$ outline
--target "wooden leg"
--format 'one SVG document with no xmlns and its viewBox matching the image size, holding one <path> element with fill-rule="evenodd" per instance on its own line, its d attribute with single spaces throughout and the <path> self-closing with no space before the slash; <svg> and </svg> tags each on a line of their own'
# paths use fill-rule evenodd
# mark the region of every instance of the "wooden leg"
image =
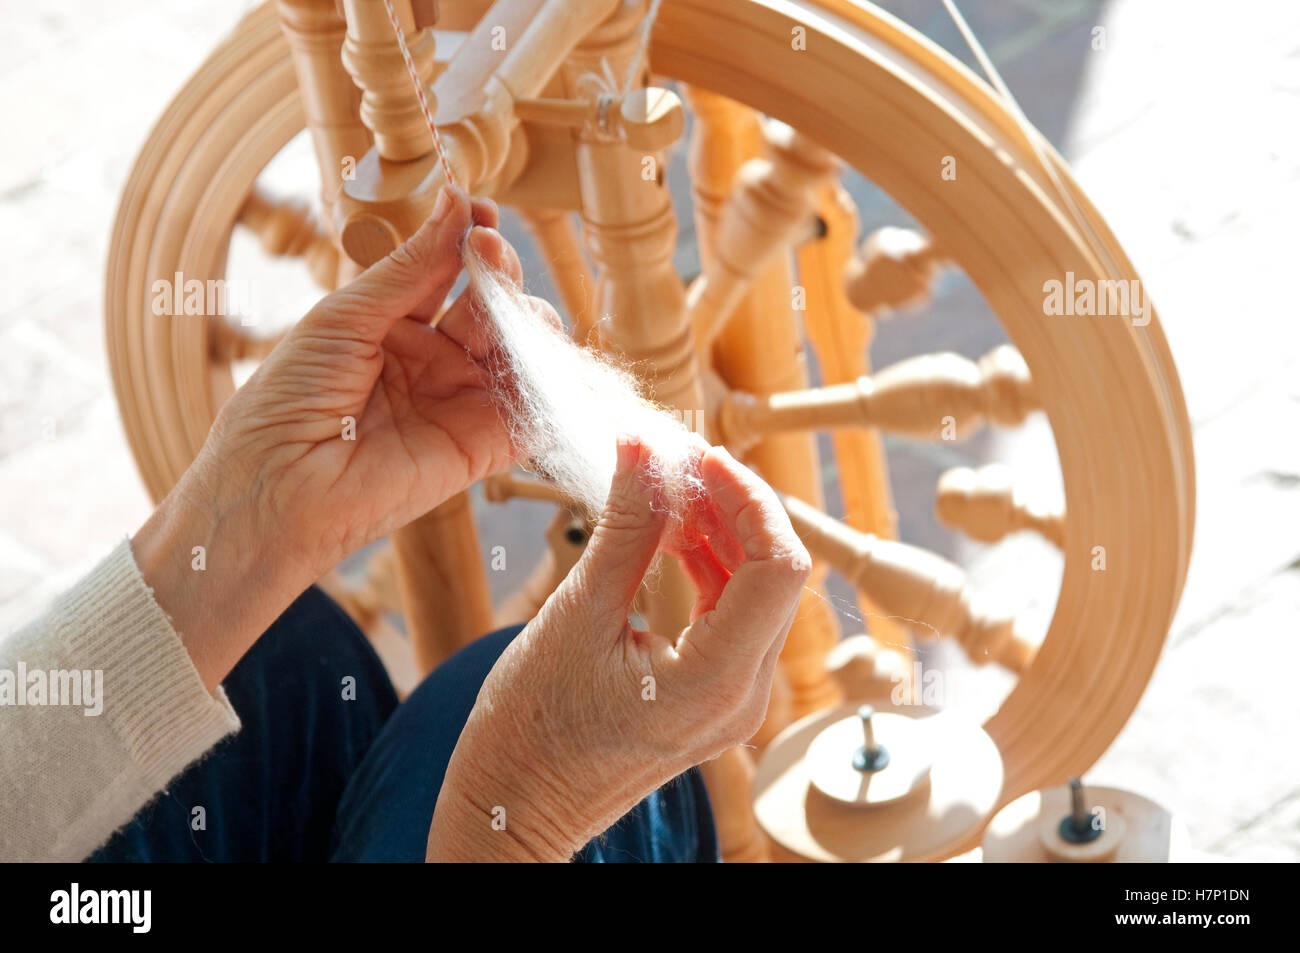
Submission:
<svg viewBox="0 0 1300 953">
<path fill-rule="evenodd" d="M 700 766 L 709 794 L 717 827 L 721 854 L 725 862 L 763 862 L 769 860 L 769 844 L 757 823 L 750 805 L 755 768 L 752 755 L 745 749 L 737 747 L 729 749 L 714 759 Z"/>
<path fill-rule="evenodd" d="M 546 262 L 569 317 L 573 338 L 582 343 L 587 342 L 594 326 L 594 285 L 590 276 L 590 270 L 571 217 L 567 211 L 552 209 L 525 210 L 522 215 Z"/>
<path fill-rule="evenodd" d="M 426 673 L 458 649 L 491 630 L 493 621 L 489 590 L 483 566 L 474 516 L 468 493 L 461 493 L 391 535 L 396 559 L 398 585 L 408 631 L 420 669 Z"/>
<path fill-rule="evenodd" d="M 827 228 L 824 237 L 801 247 L 797 253 L 800 281 L 806 292 L 805 330 L 817 357 L 824 385 L 852 381 L 870 372 L 868 355 L 872 334 L 872 320 L 849 302 L 844 286 L 844 269 L 853 255 L 859 220 L 851 199 L 838 184 L 824 188 L 818 211 Z M 840 428 L 831 433 L 847 524 L 886 539 L 897 539 L 897 517 L 893 505 L 883 448 L 878 431 L 861 428 Z M 913 654 L 911 638 L 903 624 L 880 613 L 878 608 L 864 598 L 860 600 L 865 628 L 880 645 L 909 657 Z"/>
<path fill-rule="evenodd" d="M 729 386 L 755 393 L 807 386 L 808 380 L 792 306 L 793 276 L 788 256 L 780 256 L 755 274 L 750 292 L 740 301 L 711 352 L 717 370 Z M 687 94 L 697 116 L 690 159 L 702 263 L 712 261 L 721 211 L 740 166 L 760 153 L 764 142 L 757 114 L 745 106 L 707 91 L 692 89 Z M 774 702 L 785 702 L 785 711 L 773 707 L 755 743 L 765 742 L 792 720 L 840 701 L 837 687 L 826 673 L 825 657 L 840 635 L 834 611 L 821 596 L 828 568 L 816 564 L 781 658 L 791 692 L 773 692 Z M 751 448 L 744 458 L 774 487 L 793 494 L 806 493 L 821 501 L 820 467 L 815 443 L 809 435 L 770 436 Z"/>
</svg>

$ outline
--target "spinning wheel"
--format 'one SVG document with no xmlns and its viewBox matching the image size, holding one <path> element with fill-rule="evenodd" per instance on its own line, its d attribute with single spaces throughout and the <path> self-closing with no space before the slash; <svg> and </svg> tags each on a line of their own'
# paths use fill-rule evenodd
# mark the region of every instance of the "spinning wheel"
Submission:
<svg viewBox="0 0 1300 953">
<path fill-rule="evenodd" d="M 1104 751 L 1132 711 L 1153 669 L 1182 587 L 1191 540 L 1193 491 L 1190 432 L 1180 388 L 1158 321 L 1045 316 L 1045 280 L 1136 280 L 1126 256 L 1050 147 L 1032 144 L 1000 99 L 947 54 L 879 10 L 843 0 L 666 0 L 653 27 L 648 67 L 682 92 L 636 82 L 626 96 L 603 76 L 622 77 L 632 63 L 646 4 L 635 0 L 450 0 L 395 3 L 430 93 L 458 181 L 521 211 L 548 263 L 576 335 L 638 362 L 659 399 L 747 460 L 785 495 L 794 524 L 816 559 L 813 590 L 835 569 L 862 593 L 876 640 L 899 643 L 902 618 L 1019 677 L 984 731 L 997 757 L 999 785 L 955 794 L 980 804 L 980 822 L 934 839 L 925 856 L 941 857 L 970 845 L 996 806 L 1082 771 Z M 219 316 L 171 317 L 150 310 L 156 280 L 223 278 L 233 231 L 250 228 L 270 254 L 299 257 L 326 289 L 387 252 L 427 215 L 442 179 L 380 0 L 330 0 L 281 0 L 250 12 L 173 101 L 141 152 L 118 211 L 109 259 L 106 309 L 111 366 L 129 441 L 151 493 L 160 498 L 190 462 L 233 384 L 231 361 L 256 357 L 268 347 Z M 1031 507 L 1006 471 L 949 473 L 937 488 L 940 517 L 980 541 L 1031 528 L 1061 547 L 1065 567 L 1055 614 L 1041 645 L 977 601 L 960 567 L 895 539 L 878 438 L 882 430 L 928 440 L 988 423 L 1010 425 L 1041 410 L 1054 431 L 1068 511 Z M 471 506 L 462 495 L 394 536 L 396 589 L 423 667 L 492 626 Z M 939 268 L 962 268 L 999 318 L 1011 342 L 977 361 L 951 354 L 923 355 L 870 374 L 865 356 L 873 316 L 923 299 Z M 838 627 L 826 602 L 810 592 L 791 632 L 762 743 L 783 743 L 843 695 L 825 667 Z M 754 859 L 766 853 L 749 801 L 753 759 L 740 748 L 705 766 L 727 856 Z M 680 136 L 686 106 L 694 113 L 689 166 L 703 271 L 689 286 L 671 266 L 677 228 L 662 172 L 662 153 Z M 257 189 L 259 172 L 306 125 L 319 163 L 321 217 Z M 856 168 L 912 214 L 928 234 L 886 228 L 857 245 L 855 210 L 836 181 L 841 161 Z M 585 531 L 562 512 L 552 527 L 550 553 L 510 610 L 526 618 L 577 557 Z M 823 513 L 820 467 L 811 431 L 832 428 L 846 519 Z M 669 571 L 644 606 L 652 623 L 672 631 L 690 608 L 684 581 Z M 489 496 L 557 499 L 550 487 L 512 474 L 489 480 Z M 801 324 L 822 372 L 813 388 L 799 354 Z M 941 177 L 943 157 L 958 157 L 957 179 Z M 571 213 L 580 213 L 586 252 L 579 245 Z M 1096 546 L 1105 549 L 1106 571 L 1094 569 Z"/>
</svg>

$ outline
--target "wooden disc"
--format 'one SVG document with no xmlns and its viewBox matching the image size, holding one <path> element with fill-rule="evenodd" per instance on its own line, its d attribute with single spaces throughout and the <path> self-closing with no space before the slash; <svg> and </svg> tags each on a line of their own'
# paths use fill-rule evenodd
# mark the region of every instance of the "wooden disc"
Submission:
<svg viewBox="0 0 1300 953">
<path fill-rule="evenodd" d="M 1040 817 L 1038 829 L 1039 841 L 1054 861 L 1080 863 L 1110 862 L 1114 860 L 1127 832 L 1127 826 L 1122 816 L 1114 812 L 1092 814 L 1092 823 L 1097 831 L 1095 839 L 1079 843 L 1072 842 L 1064 837 L 1061 830 L 1063 818 L 1047 814 Z"/>
<path fill-rule="evenodd" d="M 1070 789 L 1064 786 L 1032 792 L 1017 799 L 1002 809 L 989 824 L 983 839 L 983 860 L 988 862 L 1168 862 L 1182 848 L 1184 837 L 1169 812 L 1154 802 L 1137 794 L 1119 789 L 1085 785 L 1088 807 L 1101 809 L 1096 818 L 1103 832 L 1096 840 L 1081 844 L 1071 844 L 1059 835 L 1059 823 L 1070 811 Z"/>
<path fill-rule="evenodd" d="M 861 719 L 856 712 L 827 726 L 813 739 L 806 756 L 810 782 L 820 793 L 833 800 L 851 807 L 867 807 L 887 804 L 914 793 L 925 785 L 932 766 L 929 744 L 929 732 L 922 730 L 915 719 L 896 714 L 876 712 L 872 718 L 876 742 L 888 751 L 888 763 L 878 771 L 860 771 L 853 765 L 853 756 L 863 745 L 864 737 Z"/>
<path fill-rule="evenodd" d="M 1003 781 L 1002 760 L 994 743 L 979 726 L 953 713 L 926 714 L 913 720 L 919 742 L 927 747 L 932 758 L 928 780 L 911 796 L 865 810 L 832 800 L 811 784 L 808 751 L 825 728 L 850 717 L 855 722 L 857 706 L 850 705 L 812 714 L 794 723 L 770 743 L 758 765 L 754 783 L 756 818 L 773 845 L 773 859 L 828 862 L 912 861 L 939 860 L 970 847 L 997 804 Z M 900 710 L 881 706 L 886 713 Z"/>
</svg>

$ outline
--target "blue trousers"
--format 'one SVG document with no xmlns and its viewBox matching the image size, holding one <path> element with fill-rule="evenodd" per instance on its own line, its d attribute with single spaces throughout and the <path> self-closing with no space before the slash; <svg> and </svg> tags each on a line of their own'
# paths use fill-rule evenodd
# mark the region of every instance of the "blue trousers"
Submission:
<svg viewBox="0 0 1300 953">
<path fill-rule="evenodd" d="M 312 587 L 281 616 L 230 673 L 223 685 L 244 727 L 190 767 L 87 860 L 97 862 L 423 861 L 434 806 L 453 750 L 486 675 L 520 627 L 497 631 L 466 647 L 437 668 L 401 705 L 378 657 L 351 619 L 321 591 Z M 616 825 L 586 845 L 574 859 L 585 862 L 715 862 L 718 857 L 716 830 L 699 770 L 692 769 L 645 798 Z"/>
</svg>

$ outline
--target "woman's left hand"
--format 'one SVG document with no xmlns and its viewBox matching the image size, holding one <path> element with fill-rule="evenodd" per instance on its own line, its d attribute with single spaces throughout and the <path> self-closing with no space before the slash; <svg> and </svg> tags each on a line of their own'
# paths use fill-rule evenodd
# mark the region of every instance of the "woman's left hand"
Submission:
<svg viewBox="0 0 1300 953">
<path fill-rule="evenodd" d="M 292 330 L 220 412 L 199 457 L 133 540 L 136 559 L 210 688 L 217 684 L 258 636 L 299 593 L 350 553 L 406 524 L 512 460 L 509 437 L 489 397 L 484 344 L 475 326 L 470 293 L 457 297 L 435 328 L 430 326 L 462 270 L 461 244 L 468 232 L 478 254 L 518 279 L 519 260 L 495 231 L 497 212 L 491 201 L 470 201 L 461 191 L 445 188 L 429 221 L 401 247 L 345 287 L 325 297 Z"/>
</svg>

